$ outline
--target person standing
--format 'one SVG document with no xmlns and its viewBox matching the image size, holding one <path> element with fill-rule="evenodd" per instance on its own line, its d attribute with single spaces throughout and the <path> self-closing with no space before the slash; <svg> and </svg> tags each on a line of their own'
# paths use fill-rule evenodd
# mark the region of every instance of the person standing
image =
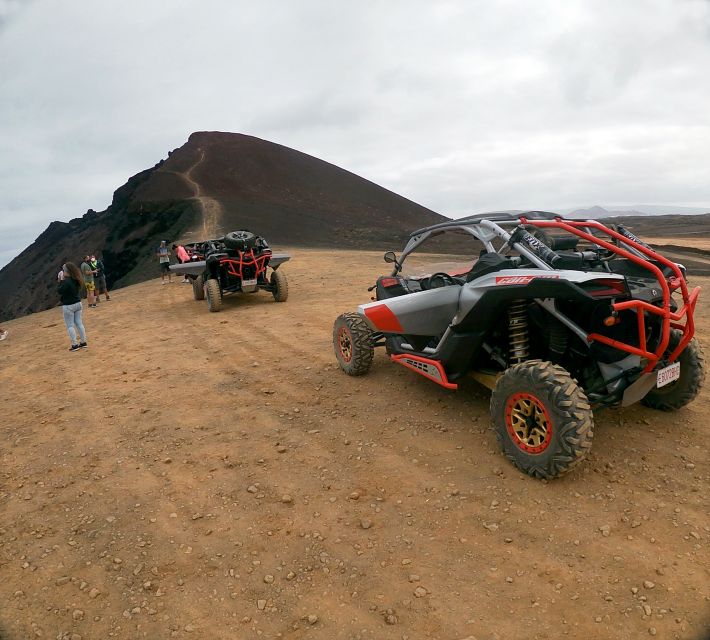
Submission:
<svg viewBox="0 0 710 640">
<path fill-rule="evenodd" d="M 71 341 L 71 346 L 69 350 L 73 352 L 87 347 L 86 334 L 82 319 L 81 287 L 84 283 L 82 272 L 74 263 L 68 262 L 63 266 L 64 278 L 58 283 L 58 291 L 62 307 L 64 321 Z"/>
<path fill-rule="evenodd" d="M 176 256 L 179 263 L 182 264 L 186 263 L 190 261 L 189 255 L 183 245 L 173 245 L 173 249 L 175 250 Z M 187 274 L 184 274 L 183 283 L 191 284 L 191 280 L 187 276 Z"/>
<path fill-rule="evenodd" d="M 166 284 L 165 279 L 165 275 L 168 274 L 168 283 L 171 283 L 170 260 L 170 251 L 165 240 L 162 240 L 156 252 L 157 257 L 161 268 L 161 275 L 162 285 Z"/>
<path fill-rule="evenodd" d="M 91 255 L 91 260 L 90 265 L 95 272 L 95 291 L 97 302 L 100 302 L 100 294 L 104 292 L 106 301 L 110 300 L 109 292 L 107 288 L 105 273 L 105 268 L 102 260 L 96 258 L 95 255 Z"/>
<path fill-rule="evenodd" d="M 94 271 L 90 264 L 91 259 L 89 255 L 86 255 L 81 265 L 81 274 L 83 275 L 83 279 L 87 292 L 87 302 L 90 307 L 96 307 L 94 295 L 95 288 Z"/>
</svg>

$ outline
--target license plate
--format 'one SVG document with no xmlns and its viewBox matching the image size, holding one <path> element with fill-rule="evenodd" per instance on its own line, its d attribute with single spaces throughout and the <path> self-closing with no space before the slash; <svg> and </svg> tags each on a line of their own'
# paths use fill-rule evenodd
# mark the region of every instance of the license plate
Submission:
<svg viewBox="0 0 710 640">
<path fill-rule="evenodd" d="M 243 279 L 242 282 L 242 286 L 245 287 L 255 287 L 257 283 L 257 279 Z"/>
<path fill-rule="evenodd" d="M 659 388 L 679 379 L 680 375 L 680 363 L 676 362 L 668 366 L 657 371 L 657 379 L 656 386 Z"/>
</svg>

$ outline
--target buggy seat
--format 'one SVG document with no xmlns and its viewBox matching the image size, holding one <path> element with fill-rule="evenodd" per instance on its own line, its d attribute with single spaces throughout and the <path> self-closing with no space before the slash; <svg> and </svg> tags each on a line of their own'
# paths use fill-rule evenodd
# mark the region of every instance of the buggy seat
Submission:
<svg viewBox="0 0 710 640">
<path fill-rule="evenodd" d="M 496 253 L 483 253 L 479 258 L 472 268 L 468 273 L 466 277 L 466 282 L 470 282 L 480 277 L 500 270 L 514 268 L 514 265 L 509 258 Z"/>
</svg>

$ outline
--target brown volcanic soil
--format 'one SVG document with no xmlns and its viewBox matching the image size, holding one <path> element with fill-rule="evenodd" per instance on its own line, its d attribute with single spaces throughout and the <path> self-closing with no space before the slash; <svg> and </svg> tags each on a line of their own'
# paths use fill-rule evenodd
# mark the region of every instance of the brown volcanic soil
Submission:
<svg viewBox="0 0 710 640">
<path fill-rule="evenodd" d="M 296 250 L 286 267 L 292 288 L 289 301 L 278 305 L 266 294 L 227 298 L 219 315 L 192 299 L 190 287 L 153 281 L 116 291 L 111 301 L 84 313 L 91 349 L 69 354 L 60 312 L 55 309 L 7 323 L 11 336 L 0 344 L 0 392 L 3 451 L 0 481 L 0 637 L 6 640 L 33 638 L 315 638 L 330 639 L 589 638 L 700 638 L 710 618 L 709 426 L 710 390 L 677 414 L 663 414 L 640 406 L 598 413 L 592 456 L 570 476 L 545 484 L 521 475 L 502 458 L 488 423 L 488 392 L 469 380 L 453 394 L 377 355 L 370 375 L 350 379 L 335 366 L 330 333 L 334 316 L 367 300 L 366 288 L 383 266 L 379 253 Z M 700 339 L 710 340 L 710 303 L 706 293 L 696 314 Z M 352 284 L 343 287 L 341 273 L 347 273 Z"/>
</svg>

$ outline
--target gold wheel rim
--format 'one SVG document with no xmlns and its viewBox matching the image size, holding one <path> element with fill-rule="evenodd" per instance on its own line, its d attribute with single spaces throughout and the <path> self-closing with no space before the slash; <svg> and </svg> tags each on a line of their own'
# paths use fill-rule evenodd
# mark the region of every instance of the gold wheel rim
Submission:
<svg viewBox="0 0 710 640">
<path fill-rule="evenodd" d="M 339 331 L 338 338 L 340 351 L 343 358 L 346 362 L 350 362 L 352 358 L 352 342 L 348 330 L 343 326 Z"/>
<path fill-rule="evenodd" d="M 534 395 L 527 393 L 516 393 L 509 398 L 506 407 L 506 426 L 511 438 L 518 448 L 528 453 L 537 454 L 545 450 L 550 442 L 552 434 L 552 425 L 549 414 L 544 404 Z"/>
</svg>

